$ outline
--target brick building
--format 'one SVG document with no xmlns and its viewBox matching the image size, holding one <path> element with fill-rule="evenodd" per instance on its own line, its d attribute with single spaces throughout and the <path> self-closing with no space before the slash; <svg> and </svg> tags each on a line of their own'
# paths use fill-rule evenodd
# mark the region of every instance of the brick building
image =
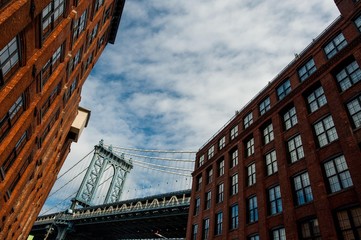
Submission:
<svg viewBox="0 0 361 240">
<path fill-rule="evenodd" d="M 361 94 L 361 1 L 349 0 L 334 0 L 341 14 L 333 23 L 300 54 L 268 85 L 201 148 L 197 154 L 195 170 L 193 174 L 192 196 L 187 231 L 187 239 L 301 239 L 361 239 Z"/>
<path fill-rule="evenodd" d="M 26 239 L 29 232 L 43 204 L 70 149 L 71 142 L 76 141 L 89 119 L 90 111 L 79 107 L 82 85 L 108 42 L 114 42 L 125 0 L 0 0 L 0 167 L 0 239 Z"/>
</svg>

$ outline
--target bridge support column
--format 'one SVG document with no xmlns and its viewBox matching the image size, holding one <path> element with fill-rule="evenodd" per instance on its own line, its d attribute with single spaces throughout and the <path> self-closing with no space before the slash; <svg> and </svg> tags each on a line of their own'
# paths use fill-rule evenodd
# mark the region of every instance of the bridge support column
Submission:
<svg viewBox="0 0 361 240">
<path fill-rule="evenodd" d="M 60 222 L 62 223 L 57 223 L 56 226 L 58 230 L 58 234 L 57 235 L 56 240 L 65 240 L 66 238 L 67 233 L 73 230 L 73 225 L 71 223 L 67 222 Z"/>
</svg>

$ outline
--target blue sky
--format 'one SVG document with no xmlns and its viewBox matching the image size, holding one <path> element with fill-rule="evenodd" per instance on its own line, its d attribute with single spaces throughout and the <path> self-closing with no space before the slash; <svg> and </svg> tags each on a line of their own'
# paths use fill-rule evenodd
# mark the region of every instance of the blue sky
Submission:
<svg viewBox="0 0 361 240">
<path fill-rule="evenodd" d="M 292 0 L 283 1 L 275 0 L 187 0 L 183 1 L 169 0 L 127 0 L 115 44 L 107 46 L 83 88 L 81 106 L 92 110 L 91 118 L 78 143 L 72 144 L 72 150 L 64 167 L 65 169 L 80 159 L 87 153 L 102 139 L 108 144 L 116 146 L 149 149 L 171 149 L 196 151 L 241 108 L 285 67 L 294 58 L 294 54 L 300 52 L 340 14 L 333 0 L 306 1 Z M 137 184 L 138 179 L 130 175 L 130 183 Z"/>
</svg>

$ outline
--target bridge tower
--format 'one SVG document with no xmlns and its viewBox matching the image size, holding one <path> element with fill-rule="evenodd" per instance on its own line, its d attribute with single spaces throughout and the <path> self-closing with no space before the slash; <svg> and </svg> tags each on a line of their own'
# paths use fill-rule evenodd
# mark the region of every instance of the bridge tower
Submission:
<svg viewBox="0 0 361 240">
<path fill-rule="evenodd" d="M 92 202 L 99 186 L 104 173 L 108 167 L 112 167 L 114 171 L 109 188 L 105 197 L 104 204 L 109 203 L 120 201 L 121 193 L 122 195 L 123 188 L 127 175 L 133 167 L 131 159 L 126 160 L 123 153 L 119 156 L 113 153 L 112 146 L 109 146 L 108 149 L 104 147 L 103 140 L 101 140 L 98 145 L 96 145 L 93 157 L 85 176 L 75 198 L 72 201 L 71 209 L 73 210 L 77 204 L 84 207 L 93 205 Z"/>
</svg>

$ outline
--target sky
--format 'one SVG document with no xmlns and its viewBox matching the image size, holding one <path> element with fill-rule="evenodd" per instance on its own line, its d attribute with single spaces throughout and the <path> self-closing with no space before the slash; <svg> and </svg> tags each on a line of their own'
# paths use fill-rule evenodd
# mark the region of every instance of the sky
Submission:
<svg viewBox="0 0 361 240">
<path fill-rule="evenodd" d="M 114 46 L 109 43 L 83 87 L 81 106 L 91 110 L 91 116 L 88 126 L 83 132 L 78 142 L 72 144 L 71 151 L 64 166 L 63 171 L 89 153 L 101 138 L 105 144 L 114 146 L 145 149 L 190 150 L 195 152 L 234 115 L 236 110 L 241 109 L 299 53 L 330 24 L 339 16 L 339 12 L 333 0 L 302 1 L 296 0 L 182 0 L 127 0 Z M 136 185 L 140 177 L 132 176 L 129 184 Z"/>
</svg>

